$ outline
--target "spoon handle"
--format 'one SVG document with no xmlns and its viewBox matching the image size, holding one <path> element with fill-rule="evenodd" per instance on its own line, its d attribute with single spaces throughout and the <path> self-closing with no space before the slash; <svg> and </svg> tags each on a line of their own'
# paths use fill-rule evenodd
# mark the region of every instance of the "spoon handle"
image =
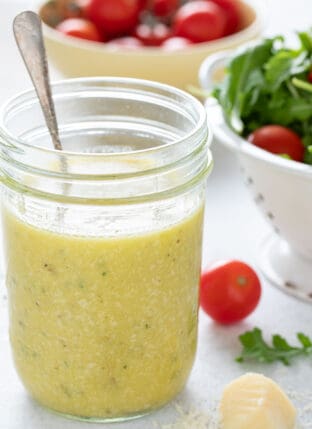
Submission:
<svg viewBox="0 0 312 429">
<path fill-rule="evenodd" d="M 16 16 L 13 23 L 13 29 L 16 42 L 38 96 L 49 132 L 52 138 L 53 143 L 55 150 L 62 150 L 62 146 L 59 138 L 57 121 L 51 91 L 49 80 L 49 73 L 45 47 L 43 39 L 41 18 L 35 13 L 31 11 L 25 11 Z"/>
</svg>

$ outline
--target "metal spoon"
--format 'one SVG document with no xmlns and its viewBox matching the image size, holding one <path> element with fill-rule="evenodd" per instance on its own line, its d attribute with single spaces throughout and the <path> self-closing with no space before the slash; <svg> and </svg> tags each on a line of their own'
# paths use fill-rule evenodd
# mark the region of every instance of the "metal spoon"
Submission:
<svg viewBox="0 0 312 429">
<path fill-rule="evenodd" d="M 25 11 L 16 16 L 13 23 L 13 30 L 16 42 L 34 86 L 44 115 L 47 127 L 51 136 L 55 150 L 62 150 L 62 145 L 60 141 L 57 122 L 54 105 L 51 93 L 51 89 L 49 77 L 49 73 L 45 47 L 43 39 L 42 28 L 42 23 L 40 18 L 35 12 L 29 11 Z"/>
</svg>

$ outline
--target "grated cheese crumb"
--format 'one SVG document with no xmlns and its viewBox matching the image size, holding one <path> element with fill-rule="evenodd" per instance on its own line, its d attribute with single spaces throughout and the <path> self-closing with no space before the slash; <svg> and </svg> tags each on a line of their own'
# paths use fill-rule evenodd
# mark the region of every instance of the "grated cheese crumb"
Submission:
<svg viewBox="0 0 312 429">
<path fill-rule="evenodd" d="M 292 399 L 298 409 L 300 424 L 298 424 L 298 429 L 312 429 L 312 392 L 300 392 L 293 390 L 287 392 L 289 397 Z"/>
<path fill-rule="evenodd" d="M 161 429 L 218 429 L 219 425 L 216 418 L 216 410 L 213 410 L 208 414 L 194 407 L 185 410 L 179 403 L 175 402 L 173 405 L 178 414 L 175 422 L 168 424 L 154 424 L 154 427 Z"/>
</svg>

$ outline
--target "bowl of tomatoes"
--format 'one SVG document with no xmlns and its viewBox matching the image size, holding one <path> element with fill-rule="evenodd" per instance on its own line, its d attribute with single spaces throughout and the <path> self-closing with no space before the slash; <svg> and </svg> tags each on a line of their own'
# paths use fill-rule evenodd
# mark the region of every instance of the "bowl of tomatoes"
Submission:
<svg viewBox="0 0 312 429">
<path fill-rule="evenodd" d="M 259 250 L 259 266 L 270 281 L 290 294 L 312 303 L 312 201 L 310 197 L 312 193 L 312 31 L 298 33 L 298 46 L 289 47 L 283 37 L 279 36 L 242 47 L 238 51 L 218 53 L 206 59 L 201 66 L 199 75 L 202 87 L 209 95 L 206 105 L 215 141 L 234 151 L 238 156 L 243 177 L 257 206 L 272 228 Z"/>
<path fill-rule="evenodd" d="M 45 40 L 49 56 L 56 67 L 65 77 L 98 76 L 123 76 L 154 80 L 184 88 L 188 85 L 198 85 L 198 67 L 208 54 L 221 50 L 235 47 L 246 41 L 254 39 L 262 32 L 264 12 L 262 0 L 50 0 L 37 6 L 37 10 L 43 21 Z"/>
</svg>

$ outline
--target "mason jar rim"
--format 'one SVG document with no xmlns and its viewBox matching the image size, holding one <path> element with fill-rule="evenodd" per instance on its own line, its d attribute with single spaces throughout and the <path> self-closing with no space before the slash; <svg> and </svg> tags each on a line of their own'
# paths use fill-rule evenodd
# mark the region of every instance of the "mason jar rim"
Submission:
<svg viewBox="0 0 312 429">
<path fill-rule="evenodd" d="M 66 150 L 56 151 L 53 147 L 47 148 L 33 145 L 24 140 L 16 138 L 6 127 L 4 121 L 5 117 L 9 114 L 10 110 L 20 100 L 28 97 L 29 101 L 37 98 L 35 89 L 31 88 L 23 91 L 11 97 L 4 103 L 0 107 L 0 145 L 9 141 L 11 149 L 20 150 L 30 149 L 47 154 L 58 152 L 64 156 L 69 157 L 102 158 L 127 156 L 136 154 L 139 155 L 153 152 L 156 153 L 169 147 L 176 146 L 196 136 L 205 126 L 207 129 L 207 121 L 205 107 L 196 98 L 187 92 L 173 86 L 158 82 L 141 79 L 122 77 L 84 77 L 80 78 L 74 78 L 51 81 L 52 95 L 54 88 L 59 88 L 65 85 L 72 86 L 79 84 L 97 83 L 128 84 L 138 85 L 145 88 L 165 90 L 170 94 L 179 96 L 192 104 L 198 114 L 198 121 L 192 130 L 180 138 L 160 146 L 123 152 L 90 153 L 67 151 Z"/>
<path fill-rule="evenodd" d="M 153 142 L 149 147 L 137 150 L 130 145 L 129 150 L 110 150 L 105 152 L 61 151 L 34 144 L 28 142 L 32 135 L 28 133 L 26 139 L 23 129 L 19 125 L 19 117 L 23 118 L 24 112 L 39 111 L 39 101 L 34 90 L 25 91 L 9 100 L 0 111 L 0 151 L 2 180 L 6 185 L 44 198 L 77 201 L 87 200 L 98 201 L 141 201 L 180 192 L 197 183 L 206 176 L 212 167 L 212 158 L 209 148 L 212 136 L 208 126 L 205 107 L 190 94 L 171 86 L 151 81 L 128 78 L 93 77 L 64 80 L 53 83 L 53 95 L 61 110 L 61 105 L 69 100 L 80 103 L 83 107 L 85 99 L 106 100 L 103 117 L 115 117 L 114 99 L 126 103 L 120 112 L 120 123 L 129 123 L 129 129 L 140 127 L 140 121 L 145 119 L 145 103 L 150 104 L 157 114 L 153 124 L 153 117 L 150 124 L 159 133 L 166 125 L 171 126 L 170 117 L 172 111 L 174 120 L 172 127 L 180 132 L 172 132 L 172 138 L 166 139 L 159 145 Z M 67 123 L 67 110 L 63 110 L 60 122 L 61 139 Z M 26 131 L 37 130 L 37 123 L 32 124 L 30 115 L 25 123 Z M 141 101 L 143 110 L 128 112 L 127 107 L 131 109 L 132 103 L 140 105 Z M 49 136 L 42 117 L 40 123 L 44 132 L 44 136 Z M 88 112 L 81 111 L 81 120 L 88 120 Z M 79 108 L 77 122 L 73 121 L 74 126 L 79 130 Z M 17 138 L 13 136 L 16 127 Z"/>
</svg>

